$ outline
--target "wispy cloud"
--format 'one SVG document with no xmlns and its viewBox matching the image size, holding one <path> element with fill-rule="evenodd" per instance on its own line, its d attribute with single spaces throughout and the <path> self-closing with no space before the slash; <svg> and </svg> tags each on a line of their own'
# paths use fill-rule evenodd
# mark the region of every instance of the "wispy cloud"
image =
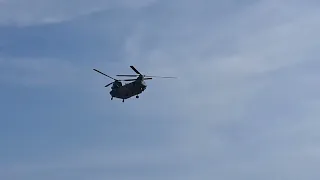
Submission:
<svg viewBox="0 0 320 180">
<path fill-rule="evenodd" d="M 39 86 L 51 86 L 75 83 L 71 81 L 77 80 L 76 74 L 79 74 L 79 68 L 72 64 L 66 61 L 63 61 L 51 59 L 9 59 L 3 60 L 2 58 L 1 65 L 1 81 L 4 83 L 24 85 L 31 87 L 32 86 L 38 87 Z"/>
<path fill-rule="evenodd" d="M 9 1 L 5 0 L 0 3 L 0 24 L 5 25 L 30 26 L 28 25 L 55 23 L 63 21 L 70 20 L 79 16 L 83 16 L 89 14 L 100 11 L 108 10 L 121 7 L 126 8 L 140 8 L 148 5 L 155 0 L 139 0 L 134 2 L 126 0 L 104 0 L 106 1 L 96 0 L 90 1 L 84 0 L 76 1 L 72 0 L 67 2 L 59 0 L 45 0 L 41 1 L 37 0 L 30 0 L 26 1 L 20 0 L 11 0 Z"/>
</svg>

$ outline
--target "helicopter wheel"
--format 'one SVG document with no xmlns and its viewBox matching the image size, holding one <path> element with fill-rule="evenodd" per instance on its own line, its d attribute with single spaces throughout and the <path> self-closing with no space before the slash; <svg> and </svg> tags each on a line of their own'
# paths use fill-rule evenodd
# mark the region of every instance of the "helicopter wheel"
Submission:
<svg viewBox="0 0 320 180">
<path fill-rule="evenodd" d="M 113 97 L 111 97 L 111 100 L 113 100 Z"/>
<path fill-rule="evenodd" d="M 124 99 L 121 101 L 124 102 Z"/>
<path fill-rule="evenodd" d="M 136 97 L 137 98 L 139 98 L 138 94 Z"/>
</svg>

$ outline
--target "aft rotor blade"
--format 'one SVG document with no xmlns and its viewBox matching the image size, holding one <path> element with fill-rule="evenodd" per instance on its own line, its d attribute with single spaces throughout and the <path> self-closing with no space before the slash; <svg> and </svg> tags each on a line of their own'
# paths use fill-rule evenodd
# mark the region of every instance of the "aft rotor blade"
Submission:
<svg viewBox="0 0 320 180">
<path fill-rule="evenodd" d="M 110 83 L 105 86 L 106 87 L 110 86 L 113 82 Z"/>
<path fill-rule="evenodd" d="M 137 74 L 141 75 L 141 74 L 134 66 L 130 66 Z"/>
<path fill-rule="evenodd" d="M 92 69 L 95 71 L 101 74 L 110 78 L 114 80 L 118 80 L 116 79 L 115 79 L 112 77 L 103 73 L 96 69 Z"/>
</svg>

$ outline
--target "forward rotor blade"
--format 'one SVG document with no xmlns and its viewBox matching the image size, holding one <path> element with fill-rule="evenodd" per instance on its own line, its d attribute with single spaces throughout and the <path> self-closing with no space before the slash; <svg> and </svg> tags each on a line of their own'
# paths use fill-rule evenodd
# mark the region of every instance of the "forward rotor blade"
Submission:
<svg viewBox="0 0 320 180">
<path fill-rule="evenodd" d="M 178 78 L 176 77 L 171 77 L 157 76 L 146 76 L 144 77 L 148 77 L 161 78 Z"/>
<path fill-rule="evenodd" d="M 178 78 L 176 77 L 171 77 L 157 76 L 152 76 L 144 75 L 144 77 L 148 77 L 161 78 Z M 129 77 L 137 77 L 140 75 L 117 75 L 115 76 Z"/>
<path fill-rule="evenodd" d="M 119 80 L 122 81 L 134 81 L 138 79 L 125 79 L 123 80 Z"/>
<path fill-rule="evenodd" d="M 111 85 L 112 84 L 114 83 L 112 82 L 108 84 L 104 87 L 107 87 Z"/>
<path fill-rule="evenodd" d="M 118 76 L 131 77 L 136 77 L 140 75 L 115 75 Z"/>
<path fill-rule="evenodd" d="M 110 78 L 114 80 L 118 80 L 116 79 L 115 79 L 112 77 L 103 73 L 96 69 L 92 69 L 95 71 L 101 74 Z"/>
<path fill-rule="evenodd" d="M 130 66 L 137 74 L 141 75 L 141 74 L 134 66 Z"/>
<path fill-rule="evenodd" d="M 125 79 L 123 80 L 118 80 L 121 81 L 136 81 L 138 79 Z M 144 80 L 148 80 L 153 79 L 151 77 L 149 78 L 144 78 Z"/>
</svg>

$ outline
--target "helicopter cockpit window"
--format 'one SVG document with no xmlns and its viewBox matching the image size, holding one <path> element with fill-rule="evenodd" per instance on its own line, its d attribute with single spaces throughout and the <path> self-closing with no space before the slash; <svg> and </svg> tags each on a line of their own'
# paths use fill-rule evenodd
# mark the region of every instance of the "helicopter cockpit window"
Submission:
<svg viewBox="0 0 320 180">
<path fill-rule="evenodd" d="M 121 82 L 117 82 L 117 81 L 113 83 L 112 89 L 114 89 L 118 88 L 122 86 L 122 83 Z"/>
</svg>

